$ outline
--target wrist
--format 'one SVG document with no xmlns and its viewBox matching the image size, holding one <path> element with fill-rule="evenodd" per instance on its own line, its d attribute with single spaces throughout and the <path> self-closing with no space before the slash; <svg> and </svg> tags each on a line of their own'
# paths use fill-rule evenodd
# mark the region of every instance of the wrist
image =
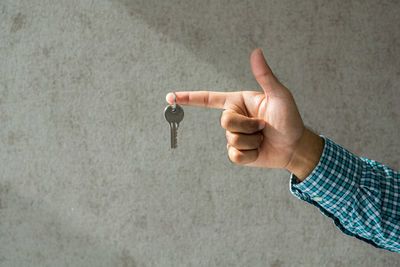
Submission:
<svg viewBox="0 0 400 267">
<path fill-rule="evenodd" d="M 324 145 L 324 141 L 321 137 L 309 130 L 305 129 L 302 136 L 299 141 L 292 155 L 291 159 L 285 168 L 292 173 L 302 182 L 314 169 L 317 165 L 321 157 L 323 151 Z"/>
</svg>

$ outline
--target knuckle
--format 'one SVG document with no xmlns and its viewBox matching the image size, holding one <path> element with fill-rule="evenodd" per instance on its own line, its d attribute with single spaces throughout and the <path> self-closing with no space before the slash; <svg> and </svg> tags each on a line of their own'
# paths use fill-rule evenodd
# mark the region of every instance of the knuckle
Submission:
<svg viewBox="0 0 400 267">
<path fill-rule="evenodd" d="M 230 133 L 229 135 L 229 139 L 228 141 L 231 145 L 235 146 L 239 144 L 240 140 L 240 136 L 239 135 Z"/>
<path fill-rule="evenodd" d="M 230 127 L 232 123 L 232 119 L 230 115 L 231 114 L 229 114 L 225 112 L 224 112 L 221 117 L 220 121 L 221 125 L 224 129 L 226 129 L 230 128 Z"/>
<path fill-rule="evenodd" d="M 241 144 L 240 143 L 240 136 L 236 134 L 232 135 L 232 142 L 231 140 L 232 144 L 237 145 Z"/>
<path fill-rule="evenodd" d="M 241 153 L 237 150 L 230 149 L 230 153 L 229 154 L 230 158 L 232 161 L 233 162 L 238 164 L 241 163 L 242 159 Z"/>
</svg>

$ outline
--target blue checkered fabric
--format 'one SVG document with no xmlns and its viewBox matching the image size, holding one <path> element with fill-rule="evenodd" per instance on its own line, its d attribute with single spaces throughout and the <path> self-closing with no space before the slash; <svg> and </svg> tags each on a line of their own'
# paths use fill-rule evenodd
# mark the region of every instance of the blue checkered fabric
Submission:
<svg viewBox="0 0 400 267">
<path fill-rule="evenodd" d="M 323 214 L 333 219 L 336 226 L 344 233 L 364 241 L 376 247 L 385 249 L 395 252 L 400 252 L 400 172 L 393 170 L 376 161 L 359 157 L 322 135 L 321 136 L 325 141 L 323 153 L 318 164 L 309 176 L 301 182 L 293 173 L 290 178 L 290 190 L 294 196 L 318 207 Z"/>
</svg>

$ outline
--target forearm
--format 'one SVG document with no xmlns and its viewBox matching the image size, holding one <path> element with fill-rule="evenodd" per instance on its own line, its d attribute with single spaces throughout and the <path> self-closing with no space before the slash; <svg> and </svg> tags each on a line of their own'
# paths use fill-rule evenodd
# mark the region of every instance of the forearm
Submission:
<svg viewBox="0 0 400 267">
<path fill-rule="evenodd" d="M 324 145 L 324 139 L 307 129 L 306 128 L 297 146 L 289 163 L 285 168 L 292 173 L 302 182 L 312 171 L 317 165 L 321 157 L 323 151 Z"/>
</svg>

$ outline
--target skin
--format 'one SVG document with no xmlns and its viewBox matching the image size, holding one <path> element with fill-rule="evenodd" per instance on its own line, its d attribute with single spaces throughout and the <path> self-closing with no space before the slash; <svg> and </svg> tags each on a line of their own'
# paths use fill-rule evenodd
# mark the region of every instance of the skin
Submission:
<svg viewBox="0 0 400 267">
<path fill-rule="evenodd" d="M 263 92 L 251 91 L 228 92 L 194 91 L 176 92 L 176 102 L 182 105 L 197 106 L 220 109 L 224 110 L 221 117 L 221 126 L 226 130 L 227 148 L 228 155 L 232 162 L 245 166 L 269 168 L 284 168 L 295 174 L 302 181 L 308 176 L 318 163 L 323 149 L 323 139 L 305 127 L 293 97 L 289 90 L 275 78 L 260 49 L 256 49 L 251 53 L 250 60 L 252 71 Z M 174 100 L 173 94 L 169 93 L 166 97 L 167 102 L 172 104 Z"/>
</svg>

